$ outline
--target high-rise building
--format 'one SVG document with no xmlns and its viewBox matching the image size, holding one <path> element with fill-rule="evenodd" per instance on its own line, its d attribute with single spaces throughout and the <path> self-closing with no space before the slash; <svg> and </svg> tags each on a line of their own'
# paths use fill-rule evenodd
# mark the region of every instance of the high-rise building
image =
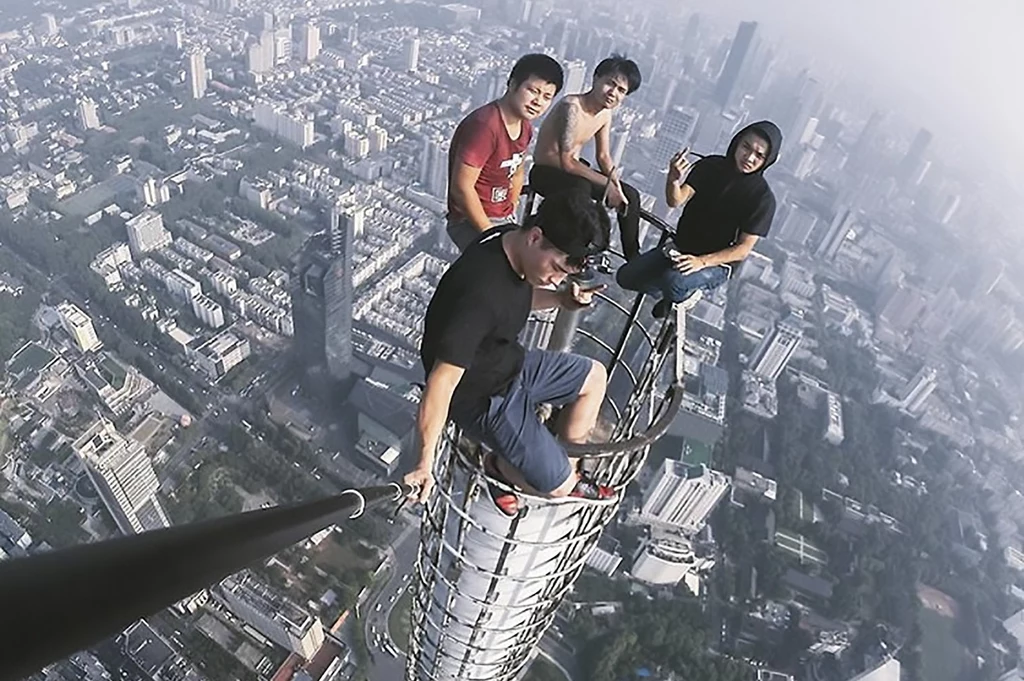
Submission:
<svg viewBox="0 0 1024 681">
<path fill-rule="evenodd" d="M 978 269 L 978 273 L 973 287 L 971 296 L 974 298 L 984 297 L 991 294 L 1002 280 L 1005 273 L 1006 267 L 1005 263 L 1000 261 L 995 265 L 984 266 Z"/>
<path fill-rule="evenodd" d="M 79 100 L 77 107 L 77 118 L 79 126 L 84 130 L 98 129 L 101 125 L 98 113 L 98 109 L 95 101 L 88 97 L 84 97 Z"/>
<path fill-rule="evenodd" d="M 317 59 L 321 49 L 320 28 L 314 23 L 310 21 L 303 25 L 301 45 L 301 56 L 303 61 L 307 62 L 311 62 Z"/>
<path fill-rule="evenodd" d="M 295 275 L 292 279 L 292 313 L 296 349 L 303 363 L 310 368 L 321 367 L 320 371 L 308 371 L 311 377 L 326 375 L 332 382 L 344 380 L 350 376 L 353 355 L 352 314 L 354 290 L 352 258 L 354 243 L 355 220 L 339 220 L 336 233 L 338 244 L 337 255 L 332 255 L 330 233 L 310 239 L 300 257 Z"/>
<path fill-rule="evenodd" d="M 687 586 L 695 595 L 699 595 L 700 577 L 711 569 L 715 562 L 713 557 L 702 557 L 697 555 L 690 540 L 682 538 L 664 537 L 645 541 L 637 551 L 630 575 L 635 579 L 648 584 L 662 586 L 673 586 L 684 580 Z"/>
<path fill-rule="evenodd" d="M 164 226 L 162 216 L 156 212 L 149 209 L 129 219 L 126 223 L 127 234 L 132 255 L 137 258 L 144 253 L 162 248 L 171 244 L 172 236 Z"/>
<path fill-rule="evenodd" d="M 249 46 L 247 56 L 248 72 L 259 75 L 264 74 L 272 70 L 275 64 L 275 32 L 266 30 L 260 34 L 258 41 Z"/>
<path fill-rule="evenodd" d="M 754 373 L 774 381 L 781 375 L 790 359 L 802 340 L 803 330 L 790 319 L 785 319 L 777 322 L 771 331 L 767 332 L 750 359 L 749 366 Z"/>
<path fill-rule="evenodd" d="M 851 155 L 853 161 L 860 165 L 867 165 L 870 161 L 875 149 L 875 141 L 880 127 L 885 117 L 883 113 L 877 110 L 872 112 L 856 141 L 853 148 Z"/>
<path fill-rule="evenodd" d="M 927 309 L 929 297 L 919 288 L 902 283 L 896 283 L 879 298 L 880 304 L 878 314 L 878 322 L 883 322 L 898 334 L 905 334 L 913 328 L 921 316 Z"/>
<path fill-rule="evenodd" d="M 919 415 L 922 411 L 927 400 L 937 387 L 937 370 L 933 367 L 926 365 L 919 370 L 911 380 L 907 382 L 900 394 L 900 407 L 912 414 Z"/>
<path fill-rule="evenodd" d="M 714 100 L 722 108 L 730 106 L 736 94 L 737 86 L 748 58 L 751 54 L 758 24 L 754 22 L 741 22 L 732 43 L 714 91 Z"/>
<path fill-rule="evenodd" d="M 729 476 L 710 469 L 704 464 L 692 466 L 676 460 L 665 460 L 660 470 L 651 481 L 645 491 L 638 518 L 641 522 L 659 527 L 677 530 L 687 535 L 695 535 L 703 529 L 711 513 L 727 492 L 731 481 Z"/>
<path fill-rule="evenodd" d="M 331 213 L 329 230 L 331 254 L 336 256 L 342 254 L 346 248 L 350 248 L 354 240 L 362 236 L 365 224 L 365 208 L 338 204 L 333 207 Z"/>
<path fill-rule="evenodd" d="M 814 256 L 829 261 L 835 257 L 850 231 L 857 216 L 856 212 L 851 206 L 845 205 L 839 207 L 824 236 L 815 249 Z"/>
<path fill-rule="evenodd" d="M 275 66 L 287 64 L 292 59 L 292 43 L 291 26 L 287 23 L 283 23 L 276 28 L 273 32 L 273 62 Z"/>
<path fill-rule="evenodd" d="M 925 155 L 933 137 L 929 130 L 921 128 L 911 143 L 907 153 L 901 162 L 898 171 L 898 178 L 905 184 L 919 184 L 924 175 L 927 171 Z"/>
<path fill-rule="evenodd" d="M 788 205 L 787 213 L 778 230 L 778 237 L 781 241 L 785 241 L 800 246 L 805 246 L 818 221 L 817 216 L 812 212 L 800 204 L 793 202 Z"/>
<path fill-rule="evenodd" d="M 220 328 L 225 324 L 225 320 L 222 306 L 204 294 L 200 294 L 192 298 L 192 309 L 194 314 L 204 325 L 214 329 Z"/>
<path fill-rule="evenodd" d="M 194 50 L 188 53 L 186 67 L 189 86 L 189 92 L 192 99 L 201 99 L 205 94 L 207 88 L 208 76 L 205 60 L 205 53 L 201 50 Z"/>
<path fill-rule="evenodd" d="M 228 373 L 233 368 L 249 357 L 251 353 L 251 348 L 248 338 L 228 331 L 224 331 L 192 351 L 190 355 L 200 370 L 207 374 L 211 381 L 216 381 Z"/>
<path fill-rule="evenodd" d="M 219 600 L 233 613 L 269 639 L 289 651 L 309 660 L 315 655 L 325 641 L 325 634 L 319 617 L 306 611 L 260 582 L 249 571 L 242 571 L 223 580 L 213 592 L 214 597 Z"/>
<path fill-rule="evenodd" d="M 41 15 L 39 23 L 39 30 L 43 37 L 51 37 L 57 35 L 59 28 L 55 16 L 50 13 L 45 13 Z"/>
<path fill-rule="evenodd" d="M 695 108 L 674 106 L 670 109 L 663 118 L 657 135 L 654 162 L 663 169 L 667 168 L 669 162 L 673 155 L 690 145 L 699 120 L 700 113 Z"/>
<path fill-rule="evenodd" d="M 119 433 L 111 422 L 101 418 L 72 444 L 74 451 L 84 464 L 90 479 L 122 533 L 129 534 L 168 527 L 170 523 L 157 496 L 159 482 L 144 447 L 140 442 Z"/>
<path fill-rule="evenodd" d="M 419 37 L 410 37 L 407 42 L 405 48 L 405 66 L 407 71 L 411 72 L 415 72 L 419 70 L 420 42 Z"/>
<path fill-rule="evenodd" d="M 943 202 L 939 220 L 941 225 L 948 225 L 951 221 L 959 207 L 961 202 L 961 196 L 958 194 L 954 194 L 946 197 Z"/>
<path fill-rule="evenodd" d="M 303 115 L 290 113 L 284 105 L 280 103 L 258 100 L 253 107 L 253 119 L 256 126 L 267 131 L 281 139 L 304 149 L 314 143 L 314 125 L 311 119 Z"/>
<path fill-rule="evenodd" d="M 101 345 L 90 318 L 79 308 L 75 304 L 65 300 L 56 307 L 62 326 L 74 342 L 79 351 L 86 352 L 98 349 Z"/>
<path fill-rule="evenodd" d="M 572 60 L 565 65 L 565 84 L 562 92 L 566 95 L 583 93 L 587 88 L 587 65 L 585 61 L 581 60 Z"/>
<path fill-rule="evenodd" d="M 429 193 L 438 198 L 444 198 L 447 194 L 447 181 L 449 169 L 449 160 L 450 140 L 437 137 L 429 137 L 424 139 L 424 145 L 420 161 L 420 173 L 419 177 L 420 183 Z"/>
</svg>

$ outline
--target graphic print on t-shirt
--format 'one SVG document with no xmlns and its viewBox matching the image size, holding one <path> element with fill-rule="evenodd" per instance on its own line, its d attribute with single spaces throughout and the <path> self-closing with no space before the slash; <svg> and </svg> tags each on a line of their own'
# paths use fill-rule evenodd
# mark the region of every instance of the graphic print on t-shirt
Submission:
<svg viewBox="0 0 1024 681">
<path fill-rule="evenodd" d="M 475 189 L 486 215 L 491 218 L 504 218 L 513 212 L 514 208 L 511 203 L 511 180 L 526 161 L 526 152 L 532 138 L 532 128 L 528 121 L 523 121 L 521 131 L 516 139 L 511 139 L 500 112 L 497 102 L 492 102 L 468 114 L 458 126 L 452 140 L 449 156 L 449 177 L 456 163 L 464 163 L 480 170 Z M 448 193 L 449 217 L 461 218 L 463 214 L 454 203 L 451 192 Z"/>
</svg>

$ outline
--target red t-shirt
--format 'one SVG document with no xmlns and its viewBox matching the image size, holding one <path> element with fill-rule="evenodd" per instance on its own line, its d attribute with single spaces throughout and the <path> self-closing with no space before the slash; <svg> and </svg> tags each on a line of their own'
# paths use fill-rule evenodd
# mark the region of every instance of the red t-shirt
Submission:
<svg viewBox="0 0 1024 681">
<path fill-rule="evenodd" d="M 482 168 L 475 186 L 477 194 L 488 217 L 501 218 L 511 215 L 514 209 L 510 196 L 511 180 L 524 161 L 532 136 L 532 127 L 529 121 L 523 121 L 519 138 L 512 141 L 503 120 L 497 102 L 492 102 L 475 110 L 460 122 L 453 136 L 449 151 L 449 183 L 456 165 L 461 162 L 473 167 Z M 463 213 L 453 203 L 449 192 L 448 204 L 449 216 L 454 219 L 463 218 Z"/>
</svg>

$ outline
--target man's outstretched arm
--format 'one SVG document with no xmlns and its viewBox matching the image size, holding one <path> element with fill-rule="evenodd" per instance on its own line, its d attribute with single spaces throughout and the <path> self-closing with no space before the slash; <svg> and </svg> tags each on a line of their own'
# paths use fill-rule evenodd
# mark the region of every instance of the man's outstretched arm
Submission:
<svg viewBox="0 0 1024 681">
<path fill-rule="evenodd" d="M 438 360 L 429 374 L 419 407 L 417 422 L 417 442 L 419 446 L 419 461 L 415 469 L 404 476 L 404 483 L 420 486 L 419 502 L 426 502 L 434 483 L 432 471 L 437 445 L 446 423 L 453 394 L 466 369 Z"/>
</svg>

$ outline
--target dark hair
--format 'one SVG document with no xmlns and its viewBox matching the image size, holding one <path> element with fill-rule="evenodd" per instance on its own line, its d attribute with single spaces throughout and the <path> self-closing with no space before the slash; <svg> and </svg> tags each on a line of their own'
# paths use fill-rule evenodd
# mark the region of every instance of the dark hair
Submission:
<svg viewBox="0 0 1024 681">
<path fill-rule="evenodd" d="M 564 84 L 564 72 L 562 66 L 554 59 L 546 54 L 532 53 L 523 56 L 516 62 L 511 71 L 508 80 L 509 89 L 516 89 L 524 82 L 531 77 L 536 77 L 546 82 L 554 84 L 556 88 L 556 94 L 561 90 Z"/>
<path fill-rule="evenodd" d="M 524 221 L 524 228 L 539 227 L 545 238 L 554 247 L 568 255 L 570 265 L 583 268 L 589 258 L 607 249 L 610 241 L 610 220 L 606 211 L 591 198 L 590 193 L 579 190 L 568 190 L 550 195 L 543 200 L 537 213 Z"/>
<path fill-rule="evenodd" d="M 641 87 L 642 77 L 639 67 L 633 60 L 629 59 L 624 55 L 614 53 L 610 56 L 599 62 L 594 71 L 594 77 L 598 78 L 606 75 L 615 74 L 621 75 L 626 78 L 628 85 L 627 94 L 631 94 Z"/>
</svg>

